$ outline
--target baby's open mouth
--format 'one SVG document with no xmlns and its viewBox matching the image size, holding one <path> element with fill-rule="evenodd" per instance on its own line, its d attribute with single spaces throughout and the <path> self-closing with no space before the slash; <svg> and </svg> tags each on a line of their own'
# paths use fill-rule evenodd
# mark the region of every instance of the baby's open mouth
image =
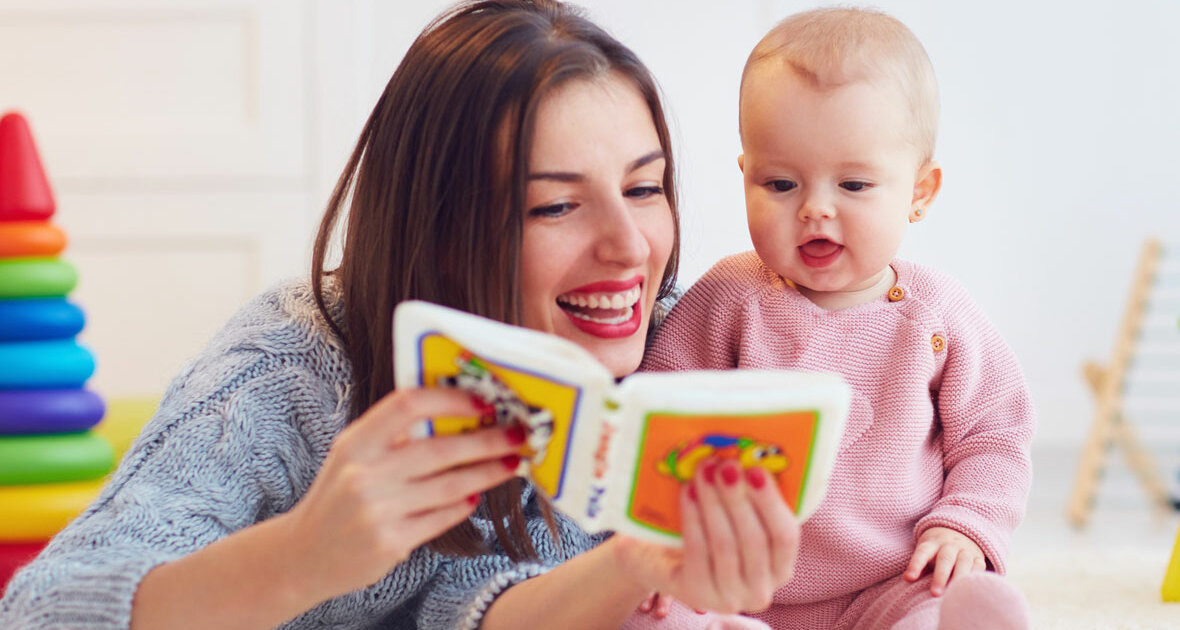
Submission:
<svg viewBox="0 0 1180 630">
<path fill-rule="evenodd" d="M 815 258 L 821 258 L 832 255 L 843 246 L 828 239 L 821 238 L 809 241 L 799 247 L 803 254 Z"/>
<path fill-rule="evenodd" d="M 612 325 L 624 323 L 632 318 L 642 291 L 638 285 L 628 290 L 620 292 L 602 292 L 586 293 L 572 292 L 563 294 L 557 297 L 558 305 L 571 316 L 589 322 Z"/>
<path fill-rule="evenodd" d="M 826 267 L 834 263 L 842 254 L 844 246 L 826 238 L 815 238 L 798 247 L 802 262 L 810 268 L 817 269 Z"/>
</svg>

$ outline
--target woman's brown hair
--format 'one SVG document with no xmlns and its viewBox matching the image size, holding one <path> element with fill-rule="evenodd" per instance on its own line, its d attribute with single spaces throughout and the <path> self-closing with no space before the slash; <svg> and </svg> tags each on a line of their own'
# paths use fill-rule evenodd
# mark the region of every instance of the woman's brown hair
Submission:
<svg viewBox="0 0 1180 630">
<path fill-rule="evenodd" d="M 362 131 L 357 145 L 335 188 L 317 234 L 313 255 L 312 281 L 319 309 L 345 343 L 353 371 L 351 414 L 354 419 L 393 389 L 391 322 L 393 308 L 404 299 L 426 300 L 512 324 L 521 323 L 520 256 L 527 169 L 535 116 L 540 101 L 556 87 L 570 80 L 598 78 L 611 71 L 632 81 L 646 100 L 667 162 L 663 184 L 668 201 L 676 217 L 674 170 L 667 126 L 655 82 L 637 56 L 572 7 L 552 0 L 485 0 L 460 4 L 435 20 L 414 42 L 391 78 Z M 520 483 L 510 482 L 485 493 L 486 506 L 501 545 L 515 561 L 537 556 L 525 526 Z M 439 551 L 468 555 L 487 551 L 477 529 L 467 521 L 430 543 Z M 348 212 L 341 263 L 334 271 L 324 270 L 331 237 L 345 208 Z M 326 275 L 338 283 L 344 306 L 341 322 L 330 316 L 324 286 Z M 679 230 L 661 283 L 660 298 L 670 293 L 676 279 Z M 547 504 L 543 507 L 552 532 L 553 522 Z"/>
</svg>

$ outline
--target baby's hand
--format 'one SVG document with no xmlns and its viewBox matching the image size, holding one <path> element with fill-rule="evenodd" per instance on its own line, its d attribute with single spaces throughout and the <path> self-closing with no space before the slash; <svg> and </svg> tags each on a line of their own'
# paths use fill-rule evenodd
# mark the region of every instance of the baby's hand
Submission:
<svg viewBox="0 0 1180 630">
<path fill-rule="evenodd" d="M 683 630 L 771 630 L 769 626 L 758 620 L 738 614 L 719 614 L 689 608 L 674 598 L 654 591 L 639 606 L 636 612 L 624 622 L 620 630 L 661 630 L 667 628 Z"/>
<path fill-rule="evenodd" d="M 939 597 L 952 577 L 986 569 L 985 557 L 980 547 L 966 536 L 952 529 L 939 527 L 933 527 L 926 530 L 920 537 L 913 556 L 904 574 L 904 579 L 911 582 L 916 581 L 922 574 L 924 570 L 933 560 L 934 566 L 931 593 Z"/>
<path fill-rule="evenodd" d="M 649 613 L 657 619 L 662 619 L 668 616 L 674 602 L 674 598 L 666 595 L 662 595 L 658 592 L 654 592 L 638 606 L 639 613 Z"/>
</svg>

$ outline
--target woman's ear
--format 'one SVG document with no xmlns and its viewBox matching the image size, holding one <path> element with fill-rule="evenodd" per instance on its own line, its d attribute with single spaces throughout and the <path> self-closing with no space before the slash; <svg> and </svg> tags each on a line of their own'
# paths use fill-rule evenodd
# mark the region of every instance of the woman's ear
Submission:
<svg viewBox="0 0 1180 630">
<path fill-rule="evenodd" d="M 941 166 L 935 161 L 930 160 L 919 169 L 915 182 L 909 220 L 913 223 L 923 220 L 927 215 L 932 204 L 941 188 L 942 178 Z"/>
<path fill-rule="evenodd" d="M 740 154 L 737 157 L 737 162 L 740 171 L 744 174 L 744 154 Z"/>
</svg>

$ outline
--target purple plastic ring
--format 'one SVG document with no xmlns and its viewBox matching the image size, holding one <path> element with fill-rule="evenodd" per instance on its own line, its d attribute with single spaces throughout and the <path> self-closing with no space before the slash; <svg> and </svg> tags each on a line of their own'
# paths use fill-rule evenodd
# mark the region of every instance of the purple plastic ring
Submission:
<svg viewBox="0 0 1180 630">
<path fill-rule="evenodd" d="M 12 390 L 0 391 L 0 435 L 14 435 L 68 433 L 89 430 L 101 420 L 105 412 L 105 406 L 101 398 L 93 392 L 85 389 L 46 389 L 42 390 Z"/>
</svg>

